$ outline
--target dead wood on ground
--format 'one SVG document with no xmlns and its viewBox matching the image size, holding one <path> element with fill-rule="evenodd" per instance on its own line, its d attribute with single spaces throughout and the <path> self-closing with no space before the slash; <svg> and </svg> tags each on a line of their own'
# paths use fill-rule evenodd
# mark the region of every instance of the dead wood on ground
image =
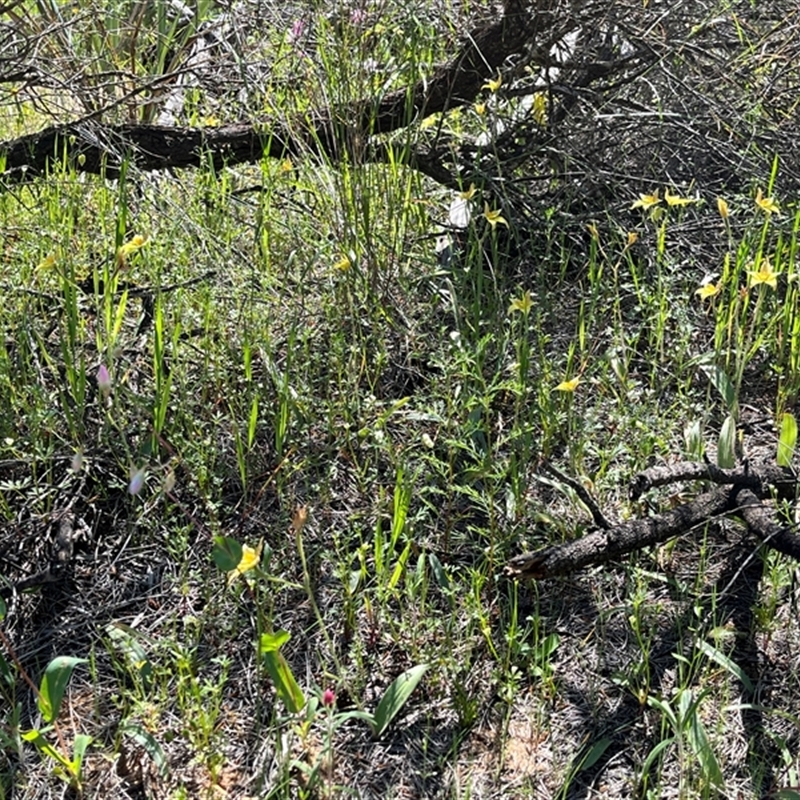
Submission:
<svg viewBox="0 0 800 800">
<path fill-rule="evenodd" d="M 693 500 L 661 514 L 622 523 L 540 551 L 522 554 L 510 560 L 505 570 L 507 577 L 537 580 L 567 574 L 589 566 L 607 563 L 621 556 L 703 528 L 710 521 L 723 515 L 735 514 L 743 518 L 749 530 L 757 535 L 765 545 L 787 555 L 800 559 L 800 536 L 787 527 L 780 526 L 774 519 L 774 510 L 766 501 L 774 497 L 783 498 L 792 497 L 797 485 L 797 476 L 792 470 L 771 464 L 747 465 L 734 470 L 724 470 L 707 463 L 684 462 L 671 466 L 657 467 L 639 474 L 632 481 L 631 495 L 635 498 L 652 487 L 689 479 L 703 479 L 718 486 L 701 494 Z"/>
</svg>

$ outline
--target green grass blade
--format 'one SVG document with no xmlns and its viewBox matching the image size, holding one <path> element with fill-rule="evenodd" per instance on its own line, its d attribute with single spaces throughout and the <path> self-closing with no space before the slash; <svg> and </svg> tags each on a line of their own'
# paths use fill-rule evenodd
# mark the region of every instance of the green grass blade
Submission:
<svg viewBox="0 0 800 800">
<path fill-rule="evenodd" d="M 782 415 L 779 443 L 778 442 L 777 461 L 778 465 L 784 467 L 790 466 L 793 458 L 798 432 L 796 419 L 791 413 L 787 412 Z"/>
</svg>

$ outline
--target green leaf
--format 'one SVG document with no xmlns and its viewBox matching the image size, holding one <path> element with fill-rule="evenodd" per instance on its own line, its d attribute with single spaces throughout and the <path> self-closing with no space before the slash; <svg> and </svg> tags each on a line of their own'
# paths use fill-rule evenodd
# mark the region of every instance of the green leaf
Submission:
<svg viewBox="0 0 800 800">
<path fill-rule="evenodd" d="M 169 766 L 163 750 L 161 746 L 154 736 L 137 724 L 128 722 L 121 729 L 121 734 L 129 736 L 142 747 L 152 760 L 156 767 L 161 778 L 167 777 L 169 770 Z"/>
<path fill-rule="evenodd" d="M 409 540 L 399 558 L 396 564 L 389 582 L 388 587 L 390 590 L 394 590 L 397 586 L 403 575 L 408 558 L 411 552 L 412 545 L 412 541 Z"/>
<path fill-rule="evenodd" d="M 4 599 L 0 596 L 0 622 L 5 618 L 7 611 L 7 607 Z"/>
<path fill-rule="evenodd" d="M 717 365 L 712 363 L 701 363 L 699 367 L 719 393 L 723 400 L 728 411 L 732 413 L 736 410 L 736 394 L 735 389 L 729 378 L 723 369 Z"/>
<path fill-rule="evenodd" d="M 603 737 L 592 745 L 587 751 L 585 756 L 580 761 L 576 773 L 585 770 L 590 769 L 602 756 L 611 744 L 613 739 L 607 737 Z"/>
<path fill-rule="evenodd" d="M 84 757 L 86 750 L 93 740 L 91 736 L 84 734 L 76 734 L 73 746 L 72 773 L 77 776 L 80 776 Z"/>
<path fill-rule="evenodd" d="M 306 702 L 304 695 L 296 681 L 291 669 L 285 659 L 279 651 L 279 647 L 289 639 L 289 634 L 285 631 L 279 631 L 273 634 L 266 633 L 262 634 L 259 645 L 259 651 L 278 695 L 290 713 L 297 713 L 302 710 Z"/>
<path fill-rule="evenodd" d="M 212 551 L 212 557 L 217 567 L 223 572 L 229 572 L 236 569 L 241 562 L 243 550 L 241 544 L 233 538 L 220 536 L 214 537 L 214 545 Z"/>
<path fill-rule="evenodd" d="M 379 703 L 374 715 L 375 722 L 373 731 L 376 738 L 381 736 L 387 729 L 391 722 L 405 704 L 429 667 L 429 664 L 422 664 L 411 668 L 400 675 L 394 680 Z"/>
<path fill-rule="evenodd" d="M 777 462 L 779 466 L 784 467 L 790 466 L 793 458 L 798 432 L 797 423 L 794 416 L 791 413 L 787 412 L 782 415 L 780 435 L 777 454 Z"/>
<path fill-rule="evenodd" d="M 267 652 L 277 651 L 290 640 L 290 634 L 283 629 L 273 633 L 265 633 L 261 635 L 260 644 L 260 654 L 263 655 Z"/>
<path fill-rule="evenodd" d="M 141 678 L 145 690 L 149 687 L 152 677 L 152 666 L 141 644 L 136 637 L 135 632 L 128 626 L 121 623 L 110 623 L 104 628 L 117 650 L 123 654 L 128 668 L 133 675 Z"/>
<path fill-rule="evenodd" d="M 733 416 L 729 415 L 724 422 L 719 435 L 717 461 L 720 468 L 734 468 L 736 461 L 735 449 L 736 429 L 736 422 Z"/>
<path fill-rule="evenodd" d="M 660 741 L 650 752 L 643 763 L 641 770 L 641 776 L 640 780 L 644 781 L 647 777 L 651 768 L 662 752 L 675 742 L 675 737 L 670 737 Z"/>
<path fill-rule="evenodd" d="M 21 738 L 25 741 L 33 743 L 39 751 L 53 760 L 67 771 L 72 772 L 72 762 L 58 750 L 52 746 L 39 730 L 29 730 L 20 733 Z"/>
<path fill-rule="evenodd" d="M 718 762 L 713 752 L 704 727 L 698 713 L 700 703 L 705 695 L 701 694 L 696 700 L 693 696 L 693 692 L 687 689 L 678 695 L 678 704 L 682 724 L 685 728 L 686 736 L 690 747 L 700 765 L 706 781 L 718 787 L 723 786 L 724 780 Z"/>
<path fill-rule="evenodd" d="M 698 648 L 709 658 L 724 668 L 740 682 L 750 694 L 754 694 L 755 689 L 751 680 L 741 667 L 714 646 L 707 642 L 702 640 L 697 643 Z"/>
<path fill-rule="evenodd" d="M 64 656 L 60 656 L 51 661 L 46 670 L 41 682 L 38 706 L 46 722 L 52 723 L 58 716 L 65 691 L 75 665 L 86 663 L 87 659 Z"/>
</svg>

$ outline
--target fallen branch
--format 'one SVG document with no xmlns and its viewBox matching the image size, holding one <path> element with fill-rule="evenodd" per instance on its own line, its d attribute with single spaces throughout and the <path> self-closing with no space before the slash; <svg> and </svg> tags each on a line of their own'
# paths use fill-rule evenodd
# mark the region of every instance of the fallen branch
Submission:
<svg viewBox="0 0 800 800">
<path fill-rule="evenodd" d="M 704 493 L 692 501 L 662 514 L 638 520 L 629 521 L 541 551 L 522 554 L 511 559 L 505 569 L 506 576 L 517 579 L 542 579 L 570 573 L 588 566 L 606 563 L 628 553 L 663 542 L 704 525 L 716 517 L 730 513 L 740 513 L 748 525 L 768 547 L 800 559 L 800 537 L 775 523 L 772 518 L 772 510 L 760 501 L 770 493 L 771 485 L 780 496 L 785 496 L 797 483 L 796 476 L 789 470 L 768 464 L 734 470 L 723 470 L 708 464 L 681 463 L 670 467 L 653 468 L 635 477 L 631 486 L 640 489 L 689 478 L 710 480 L 725 485 Z"/>
<path fill-rule="evenodd" d="M 266 157 L 322 155 L 335 161 L 348 157 L 360 164 L 389 157 L 382 145 L 370 143 L 370 137 L 399 130 L 424 117 L 473 102 L 488 79 L 496 76 L 509 58 L 525 53 L 546 31 L 551 39 L 557 16 L 552 11 L 558 0 L 539 0 L 531 11 L 519 0 L 506 0 L 504 15 L 496 22 L 470 31 L 459 53 L 427 79 L 391 93 L 379 100 L 367 99 L 343 106 L 320 110 L 309 118 L 286 125 L 275 123 L 241 123 L 213 128 L 180 128 L 168 126 L 127 124 L 103 125 L 91 118 L 54 126 L 0 145 L 0 161 L 4 161 L 0 182 L 8 185 L 40 175 L 67 159 L 76 170 L 116 178 L 128 158 L 143 171 L 195 167 L 211 162 L 217 168 L 226 164 L 255 163 Z M 455 179 L 431 154 L 420 151 L 393 155 L 443 184 L 455 183 Z"/>
</svg>

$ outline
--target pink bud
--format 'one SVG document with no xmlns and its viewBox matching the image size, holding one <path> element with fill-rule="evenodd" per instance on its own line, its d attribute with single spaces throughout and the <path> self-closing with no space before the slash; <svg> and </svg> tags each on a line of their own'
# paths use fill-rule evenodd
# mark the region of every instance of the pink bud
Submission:
<svg viewBox="0 0 800 800">
<path fill-rule="evenodd" d="M 326 707 L 331 707 L 334 705 L 336 697 L 334 691 L 329 688 L 323 692 L 322 699 L 322 704 Z"/>
<path fill-rule="evenodd" d="M 111 378 L 108 369 L 105 364 L 101 364 L 98 369 L 97 374 L 97 380 L 98 386 L 104 398 L 108 398 L 111 392 Z"/>
</svg>

